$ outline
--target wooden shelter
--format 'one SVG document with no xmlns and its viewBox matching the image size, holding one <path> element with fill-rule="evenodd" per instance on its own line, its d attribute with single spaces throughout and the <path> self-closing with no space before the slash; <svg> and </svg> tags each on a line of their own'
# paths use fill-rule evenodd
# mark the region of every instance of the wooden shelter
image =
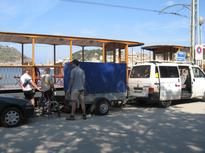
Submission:
<svg viewBox="0 0 205 153">
<path fill-rule="evenodd" d="M 54 68 L 60 67 L 60 66 L 56 64 L 56 46 L 59 45 L 67 45 L 69 48 L 69 52 L 67 58 L 69 55 L 70 59 L 68 60 L 72 61 L 72 57 L 73 51 L 72 47 L 74 46 L 78 46 L 82 47 L 82 57 L 81 61 L 84 62 L 84 47 L 92 46 L 93 47 L 101 47 L 102 49 L 102 62 L 106 62 L 107 60 L 107 53 L 108 51 L 112 51 L 113 55 L 113 62 L 116 62 L 116 52 L 118 52 L 118 60 L 119 62 L 123 62 L 128 63 L 128 48 L 131 47 L 140 46 L 144 44 L 140 42 L 121 40 L 104 39 L 96 38 L 79 37 L 67 36 L 54 35 L 36 34 L 23 33 L 5 32 L 0 32 L 0 42 L 8 42 L 17 43 L 21 44 L 21 50 L 22 58 L 21 65 L 2 65 L 1 63 L 0 67 L 31 67 L 32 69 L 32 77 L 35 81 L 36 79 L 35 72 L 35 68 L 38 67 L 56 67 Z M 52 45 L 53 47 L 53 53 L 54 57 L 53 61 L 54 65 L 39 65 L 35 64 L 35 45 L 38 44 L 45 44 Z M 32 46 L 32 54 L 31 61 L 30 65 L 25 65 L 24 60 L 24 44 L 31 44 Z M 122 51 L 124 51 L 124 61 L 121 60 L 122 56 Z"/>
<path fill-rule="evenodd" d="M 183 46 L 177 45 L 155 45 L 151 46 L 145 46 L 141 48 L 144 50 L 148 50 L 153 52 L 153 60 L 156 60 L 157 55 L 159 55 L 163 57 L 163 60 L 171 61 L 175 61 L 175 54 L 180 51 L 183 52 L 185 52 L 187 56 L 186 57 L 188 61 L 189 59 L 190 51 L 190 47 Z"/>
</svg>

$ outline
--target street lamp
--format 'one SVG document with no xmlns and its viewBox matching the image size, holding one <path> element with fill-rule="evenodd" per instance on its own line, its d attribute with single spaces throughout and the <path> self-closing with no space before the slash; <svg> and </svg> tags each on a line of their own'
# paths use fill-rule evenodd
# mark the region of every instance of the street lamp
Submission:
<svg viewBox="0 0 205 153">
<path fill-rule="evenodd" d="M 199 42 L 201 46 L 202 44 L 202 26 L 204 23 L 204 18 L 200 16 L 199 19 L 199 29 L 200 33 L 199 31 L 200 35 L 200 41 Z"/>
<path fill-rule="evenodd" d="M 199 44 L 202 45 L 202 25 L 204 24 L 204 20 L 203 17 L 200 16 L 199 19 L 198 23 L 199 21 L 199 36 L 200 34 L 199 40 Z M 203 56 L 202 63 L 202 70 L 203 68 L 203 62 L 204 58 Z M 204 53 L 202 49 L 202 51 L 202 55 L 205 56 L 203 55 Z"/>
</svg>

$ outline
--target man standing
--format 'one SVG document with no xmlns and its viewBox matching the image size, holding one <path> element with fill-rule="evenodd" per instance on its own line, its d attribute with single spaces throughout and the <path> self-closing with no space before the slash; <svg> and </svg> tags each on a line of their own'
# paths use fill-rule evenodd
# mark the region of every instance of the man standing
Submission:
<svg viewBox="0 0 205 153">
<path fill-rule="evenodd" d="M 43 75 L 42 74 L 41 83 L 41 89 L 44 93 L 44 95 L 47 101 L 50 101 L 51 96 L 53 91 L 52 90 L 54 87 L 54 83 L 52 78 L 50 74 L 50 69 L 48 68 L 46 68 Z"/>
<path fill-rule="evenodd" d="M 40 91 L 40 88 L 38 87 L 37 86 L 32 80 L 31 76 L 29 75 L 30 71 L 31 70 L 27 69 L 23 72 L 25 73 L 20 77 L 21 87 L 24 93 L 25 99 L 26 99 L 30 100 L 33 106 L 35 107 L 34 94 L 33 90 L 32 90 L 33 88 L 31 87 L 33 87 L 38 90 Z"/>
<path fill-rule="evenodd" d="M 71 111 L 70 117 L 67 117 L 66 120 L 75 120 L 74 114 L 75 114 L 76 109 L 76 105 L 78 101 L 80 102 L 83 114 L 83 119 L 86 119 L 86 112 L 84 100 L 84 92 L 85 78 L 85 74 L 83 70 L 79 67 L 79 61 L 75 59 L 72 62 L 73 69 L 71 71 L 69 84 L 68 91 L 66 91 L 71 93 L 72 110 Z"/>
</svg>

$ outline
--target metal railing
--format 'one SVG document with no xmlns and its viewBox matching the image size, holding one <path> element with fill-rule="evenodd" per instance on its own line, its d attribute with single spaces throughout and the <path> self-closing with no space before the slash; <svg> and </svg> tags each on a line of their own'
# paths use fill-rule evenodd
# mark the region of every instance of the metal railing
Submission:
<svg viewBox="0 0 205 153">
<path fill-rule="evenodd" d="M 63 86 L 63 66 L 51 66 L 40 65 L 36 66 L 0 66 L 0 90 L 4 90 L 21 89 L 20 80 L 20 76 L 22 75 L 25 68 L 28 68 L 32 70 L 31 76 L 34 82 L 39 86 L 41 86 L 41 77 L 44 72 L 44 71 L 46 68 L 50 68 L 50 73 L 54 81 L 54 86 L 57 88 L 62 88 Z M 39 70 L 37 72 L 37 74 L 35 70 Z M 34 73 L 36 74 L 33 74 Z"/>
</svg>

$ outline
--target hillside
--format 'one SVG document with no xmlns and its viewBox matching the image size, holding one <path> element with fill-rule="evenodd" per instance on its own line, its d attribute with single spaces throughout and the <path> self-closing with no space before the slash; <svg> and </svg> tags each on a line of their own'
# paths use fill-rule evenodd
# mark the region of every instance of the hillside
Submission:
<svg viewBox="0 0 205 153">
<path fill-rule="evenodd" d="M 84 55 L 85 61 L 100 61 L 100 57 L 102 56 L 102 50 L 100 49 L 95 49 L 91 50 L 86 50 L 84 51 Z M 81 50 L 79 51 L 78 51 L 74 53 L 73 54 L 73 59 L 76 59 L 81 60 L 82 58 L 82 50 Z"/>
<path fill-rule="evenodd" d="M 0 45 L 0 65 L 1 63 L 6 64 L 21 64 L 21 54 L 16 48 L 5 46 Z M 31 59 L 25 56 L 24 57 L 24 61 L 26 62 L 31 61 Z"/>
</svg>

